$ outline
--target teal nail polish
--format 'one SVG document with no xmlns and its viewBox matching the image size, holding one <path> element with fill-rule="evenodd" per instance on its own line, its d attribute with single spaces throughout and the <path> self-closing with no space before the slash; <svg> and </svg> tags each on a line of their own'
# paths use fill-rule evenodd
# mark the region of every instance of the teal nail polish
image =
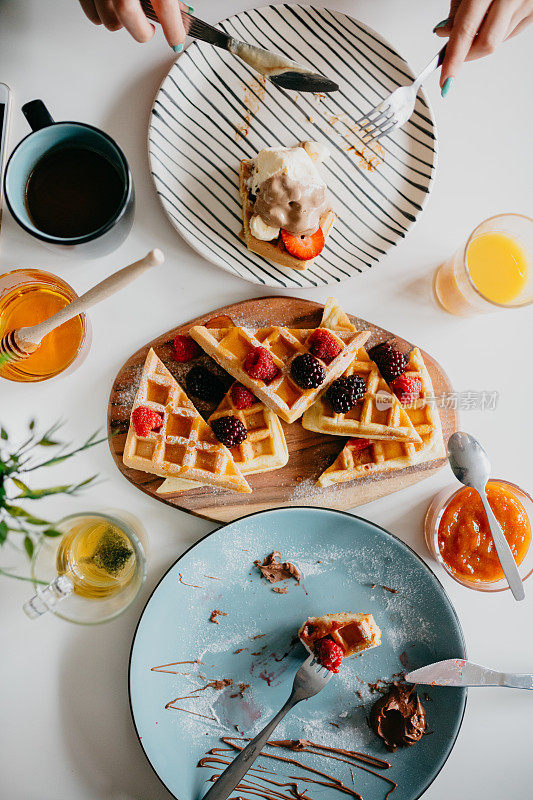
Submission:
<svg viewBox="0 0 533 800">
<path fill-rule="evenodd" d="M 448 19 L 443 20 L 436 24 L 434 28 L 433 29 L 433 33 L 434 33 L 439 29 L 444 27 L 450 23 L 450 18 L 446 18 Z"/>
<path fill-rule="evenodd" d="M 446 97 L 452 85 L 453 81 L 453 77 L 449 77 L 445 82 L 441 90 L 441 97 L 444 98 Z"/>
<path fill-rule="evenodd" d="M 183 43 L 181 43 L 179 44 L 172 47 L 172 48 L 176 53 L 180 53 L 183 51 L 183 47 L 184 47 Z"/>
<path fill-rule="evenodd" d="M 193 6 L 189 6 L 188 11 L 189 14 L 194 14 L 194 8 Z"/>
</svg>

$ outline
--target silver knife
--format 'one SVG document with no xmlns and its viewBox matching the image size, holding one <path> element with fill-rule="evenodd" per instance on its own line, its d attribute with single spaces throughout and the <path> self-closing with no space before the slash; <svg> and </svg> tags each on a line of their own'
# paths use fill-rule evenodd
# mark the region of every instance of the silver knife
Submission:
<svg viewBox="0 0 533 800">
<path fill-rule="evenodd" d="M 477 686 L 499 686 L 522 689 L 533 689 L 533 674 L 522 674 L 498 672 L 462 659 L 450 659 L 434 663 L 412 671 L 405 676 L 406 682 L 434 686 L 460 687 Z"/>
<path fill-rule="evenodd" d="M 226 50 L 237 56 L 259 73 L 265 76 L 273 83 L 279 87 L 302 92 L 327 93 L 339 90 L 339 85 L 323 75 L 312 71 L 308 68 L 279 54 L 241 41 L 230 36 L 218 28 L 212 26 L 205 22 L 182 10 L 181 14 L 186 32 L 189 36 Z M 141 5 L 146 16 L 154 22 L 160 22 L 149 0 L 141 0 Z"/>
</svg>

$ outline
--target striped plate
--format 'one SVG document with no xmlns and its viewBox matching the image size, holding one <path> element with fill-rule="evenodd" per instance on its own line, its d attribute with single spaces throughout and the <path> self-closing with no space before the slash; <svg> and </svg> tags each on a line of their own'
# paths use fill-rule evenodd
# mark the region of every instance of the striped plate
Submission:
<svg viewBox="0 0 533 800">
<path fill-rule="evenodd" d="M 421 212 L 430 190 L 437 159 L 437 139 L 431 110 L 420 92 L 413 116 L 407 125 L 384 141 L 377 168 L 370 168 L 376 154 L 362 151 L 349 122 L 358 118 L 401 84 L 406 84 L 414 77 L 408 65 L 383 38 L 363 24 L 342 13 L 315 7 L 287 4 L 242 11 L 219 24 L 228 34 L 294 58 L 338 81 L 341 91 L 327 97 L 284 92 L 267 83 L 266 90 L 253 71 L 233 55 L 201 42 L 193 42 L 171 68 L 156 97 L 152 111 L 149 138 L 150 161 L 156 188 L 171 222 L 189 244 L 210 262 L 251 282 L 278 287 L 322 286 L 351 277 L 373 266 L 404 237 Z M 280 267 L 248 251 L 240 239 L 241 207 L 238 191 L 239 162 L 243 158 L 253 158 L 259 149 L 270 146 L 288 146 L 305 139 L 317 139 L 328 143 L 333 155 L 322 167 L 339 218 L 323 252 L 305 273 Z"/>
</svg>

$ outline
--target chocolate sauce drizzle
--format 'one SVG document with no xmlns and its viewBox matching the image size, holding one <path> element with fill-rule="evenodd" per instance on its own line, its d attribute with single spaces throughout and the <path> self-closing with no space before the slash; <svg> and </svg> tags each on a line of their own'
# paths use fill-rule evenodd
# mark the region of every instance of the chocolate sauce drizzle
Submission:
<svg viewBox="0 0 533 800">
<path fill-rule="evenodd" d="M 299 767 L 317 777 L 287 775 L 288 783 L 278 783 L 259 775 L 261 781 L 283 788 L 289 788 L 290 795 L 267 789 L 259 784 L 251 783 L 249 777 L 243 778 L 244 782 L 235 787 L 265 800 L 287 800 L 291 797 L 301 800 L 307 800 L 305 790 L 299 791 L 298 782 L 312 783 L 316 785 L 332 788 L 357 800 L 364 800 L 357 791 L 343 784 L 341 780 L 327 773 L 288 757 L 262 751 L 262 756 Z M 280 748 L 296 752 L 306 752 L 346 763 L 352 767 L 363 770 L 387 782 L 391 786 L 383 799 L 386 800 L 397 786 L 397 783 L 376 771 L 387 769 L 391 766 L 389 762 L 361 752 L 318 744 L 307 740 L 274 740 L 267 743 L 266 747 Z M 218 764 L 227 765 L 231 763 L 231 758 L 222 758 L 227 754 L 244 749 L 250 738 L 221 737 L 221 741 L 229 747 L 214 747 L 199 761 L 197 766 L 218 769 Z M 254 767 L 248 773 L 266 772 L 263 767 Z M 209 779 L 213 782 L 217 780 L 218 775 L 214 775 Z"/>
<path fill-rule="evenodd" d="M 204 664 L 200 660 L 196 659 L 197 660 L 190 661 L 172 662 L 168 664 L 152 667 L 149 671 L 162 672 L 172 674 L 190 674 L 188 673 L 183 673 L 173 670 L 166 669 L 167 667 L 171 667 L 180 665 L 191 664 Z"/>
</svg>

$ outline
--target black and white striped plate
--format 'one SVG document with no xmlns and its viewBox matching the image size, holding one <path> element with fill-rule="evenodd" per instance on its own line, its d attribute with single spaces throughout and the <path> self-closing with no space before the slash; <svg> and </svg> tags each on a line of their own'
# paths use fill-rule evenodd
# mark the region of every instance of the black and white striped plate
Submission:
<svg viewBox="0 0 533 800">
<path fill-rule="evenodd" d="M 421 213 L 431 187 L 437 156 L 437 142 L 432 112 L 421 92 L 409 124 L 383 141 L 384 160 L 373 172 L 348 145 L 357 141 L 349 130 L 349 120 L 356 120 L 398 86 L 414 79 L 408 64 L 372 29 L 344 14 L 319 7 L 284 4 L 243 11 L 219 24 L 234 37 L 283 53 L 338 81 L 342 89 L 327 97 L 282 92 L 267 82 L 265 95 L 252 70 L 231 54 L 201 42 L 193 42 L 175 63 L 162 84 L 154 102 L 149 133 L 149 151 L 155 186 L 170 220 L 187 242 L 207 260 L 249 281 L 276 287 L 304 287 L 325 285 L 351 277 L 377 264 L 390 248 L 400 242 Z M 238 168 L 241 158 L 252 158 L 264 146 L 289 146 L 307 138 L 327 142 L 333 155 L 322 167 L 339 218 L 323 252 L 305 273 L 278 266 L 248 251 L 240 239 L 241 207 L 238 190 Z"/>
</svg>

